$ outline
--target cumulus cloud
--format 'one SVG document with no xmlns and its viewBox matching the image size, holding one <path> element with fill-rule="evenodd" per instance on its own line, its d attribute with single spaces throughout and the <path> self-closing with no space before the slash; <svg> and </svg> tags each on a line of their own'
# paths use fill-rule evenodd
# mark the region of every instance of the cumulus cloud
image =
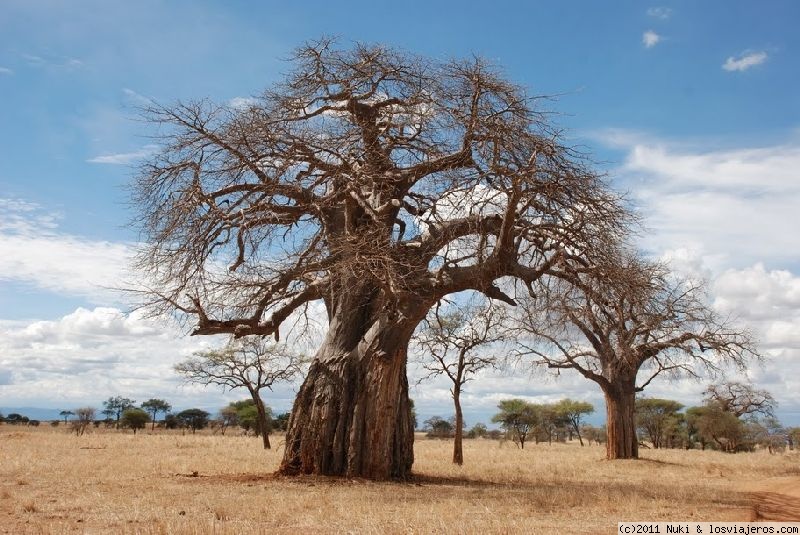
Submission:
<svg viewBox="0 0 800 535">
<path fill-rule="evenodd" d="M 642 36 L 642 42 L 646 48 L 652 48 L 661 41 L 662 37 L 652 30 L 647 30 L 649 31 L 644 32 Z"/>
<path fill-rule="evenodd" d="M 658 6 L 649 8 L 646 13 L 650 17 L 662 20 L 666 20 L 670 18 L 672 14 L 672 9 L 667 7 Z"/>
<path fill-rule="evenodd" d="M 700 141 L 691 146 L 668 142 L 634 132 L 610 131 L 597 137 L 626 152 L 622 164 L 613 173 L 631 193 L 631 199 L 644 217 L 647 230 L 641 238 L 643 246 L 653 255 L 668 260 L 674 269 L 689 276 L 708 280 L 715 307 L 721 315 L 752 331 L 759 343 L 758 348 L 767 358 L 763 367 L 753 366 L 745 377 L 772 392 L 781 404 L 779 413 L 790 415 L 789 423 L 800 424 L 800 301 L 800 262 L 796 252 L 800 249 L 800 235 L 796 232 L 797 208 L 800 204 L 800 182 L 796 171 L 800 168 L 800 145 L 794 140 L 772 146 L 704 149 Z M 652 385 L 649 394 L 696 402 L 705 383 L 683 381 L 670 385 L 666 382 Z"/>
<path fill-rule="evenodd" d="M 246 398 L 248 393 L 239 391 L 225 392 L 219 389 L 184 383 L 173 370 L 174 364 L 199 350 L 217 346 L 225 341 L 215 337 L 183 337 L 181 330 L 169 321 L 149 319 L 139 313 L 125 314 L 116 308 L 98 307 L 93 309 L 80 308 L 54 321 L 0 321 L 0 397 L 7 406 L 35 405 L 67 408 L 83 405 L 99 406 L 101 401 L 115 395 L 124 395 L 140 402 L 152 397 L 167 399 L 176 409 L 198 406 L 214 411 L 231 401 Z M 295 393 L 297 384 L 277 385 L 266 401 L 277 410 L 288 410 Z"/>
<path fill-rule="evenodd" d="M 95 303 L 106 303 L 118 301 L 118 296 L 108 288 L 119 287 L 122 281 L 128 278 L 128 267 L 133 251 L 133 245 L 99 240 L 92 240 L 59 232 L 58 226 L 59 215 L 44 210 L 36 204 L 17 199 L 0 199 L 0 209 L 3 213 L 0 223 L 0 280 L 28 283 L 38 288 L 61 294 L 84 297 Z"/>
<path fill-rule="evenodd" d="M 796 251 L 800 249 L 800 234 L 795 232 L 796 208 L 800 203 L 800 183 L 797 179 L 796 169 L 800 168 L 800 144 L 794 141 L 771 146 L 751 148 L 707 149 L 690 148 L 630 133 L 611 132 L 602 139 L 610 139 L 627 153 L 622 164 L 615 172 L 623 186 L 630 189 L 640 212 L 646 217 L 645 224 L 653 231 L 646 234 L 645 245 L 655 251 L 686 249 L 700 250 L 711 269 L 748 266 L 760 261 L 776 267 L 797 261 Z"/>
<path fill-rule="evenodd" d="M 737 71 L 744 71 L 765 62 L 768 58 L 768 54 L 762 50 L 757 52 L 746 52 L 737 57 L 732 56 L 727 58 L 722 67 L 724 70 L 732 72 Z"/>
<path fill-rule="evenodd" d="M 139 150 L 131 152 L 103 155 L 97 156 L 87 160 L 87 162 L 92 163 L 118 165 L 128 165 L 142 159 L 154 154 L 158 148 L 156 145 L 146 145 Z"/>
</svg>

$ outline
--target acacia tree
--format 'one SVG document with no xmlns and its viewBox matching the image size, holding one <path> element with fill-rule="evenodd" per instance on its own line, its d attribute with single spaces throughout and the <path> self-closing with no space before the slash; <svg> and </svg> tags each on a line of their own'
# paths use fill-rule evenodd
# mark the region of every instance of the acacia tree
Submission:
<svg viewBox="0 0 800 535">
<path fill-rule="evenodd" d="M 556 403 L 554 407 L 555 411 L 563 417 L 571 428 L 572 432 L 576 434 L 579 440 L 580 446 L 584 445 L 581 433 L 582 416 L 594 413 L 594 406 L 588 402 L 569 399 L 565 398 Z"/>
<path fill-rule="evenodd" d="M 144 429 L 146 425 L 150 420 L 150 416 L 146 410 L 138 408 L 130 408 L 123 411 L 120 421 L 120 425 L 124 428 L 129 428 L 133 430 L 134 436 L 138 429 Z"/>
<path fill-rule="evenodd" d="M 107 400 L 103 402 L 105 409 L 101 412 L 109 418 L 114 417 L 116 428 L 119 428 L 120 420 L 122 414 L 126 409 L 134 408 L 135 404 L 135 401 L 131 399 L 119 396 L 111 397 Z"/>
<path fill-rule="evenodd" d="M 715 372 L 723 360 L 743 367 L 749 356 L 757 357 L 749 335 L 716 316 L 706 304 L 701 283 L 687 280 L 676 280 L 665 267 L 622 250 L 612 251 L 605 257 L 606 261 L 586 266 L 582 269 L 564 270 L 548 280 L 548 291 L 527 300 L 520 323 L 521 332 L 530 336 L 521 345 L 521 352 L 532 357 L 534 363 L 558 370 L 573 369 L 600 386 L 605 396 L 607 423 L 607 458 L 638 458 L 635 414 L 635 396 L 661 374 L 697 376 L 699 368 Z M 641 370 L 646 372 L 645 379 L 636 383 Z"/>
<path fill-rule="evenodd" d="M 655 449 L 667 446 L 668 434 L 674 430 L 680 420 L 679 411 L 685 406 L 673 400 L 654 398 L 640 398 L 635 401 L 636 420 L 637 426 L 646 433 Z"/>
<path fill-rule="evenodd" d="M 247 389 L 257 410 L 259 427 L 264 449 L 270 449 L 269 432 L 269 416 L 261 395 L 263 389 L 271 389 L 276 382 L 292 380 L 301 369 L 302 357 L 292 352 L 284 345 L 272 344 L 259 337 L 249 337 L 238 341 L 233 340 L 223 349 L 197 352 L 190 358 L 175 365 L 175 370 L 189 381 L 207 385 L 218 385 L 228 389 L 243 388 Z"/>
<path fill-rule="evenodd" d="M 166 401 L 162 399 L 151 398 L 141 404 L 141 408 L 143 409 L 152 415 L 152 423 L 151 430 L 153 430 L 156 422 L 156 417 L 159 412 L 163 412 L 165 416 L 173 407 Z"/>
<path fill-rule="evenodd" d="M 72 416 L 76 414 L 73 411 L 69 410 L 60 410 L 59 415 L 63 417 L 65 425 L 67 424 L 69 416 Z"/>
<path fill-rule="evenodd" d="M 540 414 L 536 406 L 522 399 L 515 398 L 501 401 L 498 405 L 499 413 L 493 415 L 492 422 L 499 423 L 511 437 L 515 444 L 517 444 L 523 450 L 527 438 L 530 432 L 541 423 Z"/>
<path fill-rule="evenodd" d="M 497 353 L 488 353 L 481 349 L 506 339 L 500 327 L 504 314 L 499 307 L 471 306 L 457 306 L 447 311 L 442 311 L 438 306 L 434 308 L 416 337 L 416 341 L 421 352 L 422 366 L 428 373 L 421 380 L 444 374 L 452 384 L 450 390 L 455 409 L 453 463 L 463 465 L 463 432 L 464 422 L 460 399 L 465 383 L 472 379 L 474 374 L 487 367 L 495 367 L 497 360 Z"/>
<path fill-rule="evenodd" d="M 407 348 L 414 330 L 432 306 L 447 295 L 470 289 L 513 306 L 514 290 L 496 283 L 504 278 L 530 286 L 548 269 L 568 258 L 564 251 L 585 254 L 590 241 L 612 239 L 626 227 L 619 201 L 576 152 L 562 144 L 557 132 L 534 107 L 535 100 L 479 59 L 439 63 L 379 46 L 356 45 L 350 50 L 339 49 L 329 39 L 301 46 L 294 54 L 294 71 L 245 108 L 201 102 L 149 106 L 144 115 L 159 126 L 163 149 L 143 165 L 133 187 L 145 241 L 137 262 L 151 284 L 141 291 L 144 305 L 157 312 L 175 312 L 195 324 L 194 335 L 276 336 L 315 300 L 324 303 L 329 327 L 294 403 L 280 472 L 352 475 L 378 479 L 408 477 L 414 459 L 406 372 Z"/>
</svg>

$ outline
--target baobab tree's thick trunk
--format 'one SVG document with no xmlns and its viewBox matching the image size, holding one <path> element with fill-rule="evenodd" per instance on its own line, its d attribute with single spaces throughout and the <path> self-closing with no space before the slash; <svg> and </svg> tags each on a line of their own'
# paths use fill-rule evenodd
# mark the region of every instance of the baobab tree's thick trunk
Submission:
<svg viewBox="0 0 800 535">
<path fill-rule="evenodd" d="M 462 447 L 463 439 L 463 415 L 460 403 L 460 390 L 458 387 L 454 387 L 453 392 L 453 397 L 455 409 L 455 431 L 454 438 L 453 461 L 454 464 L 463 465 L 463 451 Z"/>
<path fill-rule="evenodd" d="M 603 388 L 606 403 L 607 415 L 607 459 L 638 459 L 638 441 L 635 424 L 635 381 L 620 381 Z"/>
<path fill-rule="evenodd" d="M 279 472 L 285 474 L 307 473 L 376 479 L 409 478 L 413 459 L 413 432 L 406 374 L 407 346 L 418 320 L 369 302 L 352 308 L 346 313 L 333 311 L 326 340 L 318 351 L 295 401 L 286 436 L 286 449 Z"/>
</svg>

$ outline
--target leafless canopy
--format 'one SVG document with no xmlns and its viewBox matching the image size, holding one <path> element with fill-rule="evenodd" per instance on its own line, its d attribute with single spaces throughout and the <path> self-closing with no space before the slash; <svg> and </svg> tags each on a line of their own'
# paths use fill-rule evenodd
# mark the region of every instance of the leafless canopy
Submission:
<svg viewBox="0 0 800 535">
<path fill-rule="evenodd" d="M 524 352 L 533 356 L 536 362 L 554 369 L 573 369 L 604 387 L 609 387 L 617 380 L 636 380 L 640 368 L 649 374 L 634 390 L 641 391 L 657 376 L 663 374 L 698 376 L 700 368 L 716 372 L 724 361 L 743 367 L 750 357 L 757 357 L 749 334 L 717 316 L 707 304 L 702 283 L 685 279 L 679 280 L 661 264 L 645 260 L 630 252 L 618 251 L 605 257 L 616 261 L 560 273 L 548 281 L 548 291 L 526 303 L 521 328 L 528 337 L 522 344 Z"/>
<path fill-rule="evenodd" d="M 704 393 L 706 402 L 717 403 L 722 410 L 732 413 L 737 417 L 759 413 L 765 416 L 774 416 L 774 409 L 776 402 L 772 395 L 765 390 L 756 389 L 752 385 L 734 381 L 728 381 L 718 385 L 710 385 Z"/>
<path fill-rule="evenodd" d="M 415 339 L 420 354 L 421 364 L 427 375 L 420 380 L 444 374 L 458 389 L 471 379 L 475 373 L 484 368 L 497 366 L 500 356 L 495 345 L 507 341 L 503 323 L 507 315 L 501 306 L 471 304 L 457 304 L 444 310 L 437 307 L 432 309 Z"/>
<path fill-rule="evenodd" d="M 389 301 L 402 302 L 409 296 L 424 297 L 422 305 L 430 306 L 449 293 L 472 289 L 509 304 L 516 301 L 495 282 L 506 276 L 529 284 L 563 258 L 587 253 L 589 240 L 613 239 L 626 226 L 619 200 L 546 123 L 544 115 L 534 110 L 535 101 L 480 59 L 436 63 L 379 46 L 356 45 L 352 50 L 338 50 L 333 42 L 324 39 L 297 49 L 293 69 L 283 83 L 265 92 L 245 108 L 200 101 L 145 109 L 147 119 L 159 125 L 163 151 L 141 167 L 134 187 L 146 244 L 137 261 L 152 282 L 143 293 L 146 305 L 196 320 L 195 334 L 278 335 L 281 323 L 312 301 L 323 299 L 331 316 L 340 295 L 354 282 L 368 282 Z"/>
<path fill-rule="evenodd" d="M 224 349 L 203 351 L 196 353 L 190 358 L 177 364 L 174 369 L 189 381 L 206 385 L 216 385 L 231 389 L 244 387 L 253 394 L 264 388 L 272 389 L 273 383 L 292 380 L 301 371 L 302 357 L 292 352 L 282 344 L 272 344 L 258 337 L 251 337 L 240 340 L 232 341 Z"/>
</svg>

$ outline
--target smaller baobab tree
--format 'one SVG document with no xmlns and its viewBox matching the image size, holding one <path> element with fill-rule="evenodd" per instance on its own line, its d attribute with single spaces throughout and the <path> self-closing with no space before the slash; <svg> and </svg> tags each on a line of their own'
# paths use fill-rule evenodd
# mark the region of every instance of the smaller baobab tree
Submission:
<svg viewBox="0 0 800 535">
<path fill-rule="evenodd" d="M 172 408 L 171 404 L 162 399 L 151 398 L 141 404 L 141 408 L 150 414 L 152 423 L 151 430 L 154 430 L 157 414 L 160 412 L 166 415 Z"/>
<path fill-rule="evenodd" d="M 301 370 L 303 357 L 289 350 L 285 344 L 272 344 L 259 337 L 248 337 L 237 340 L 232 339 L 227 346 L 221 349 L 197 352 L 190 358 L 176 365 L 175 370 L 189 381 L 206 385 L 218 385 L 228 389 L 245 388 L 249 393 L 257 409 L 264 449 L 270 449 L 268 414 L 260 393 L 264 389 L 271 389 L 276 382 L 292 380 Z"/>
<path fill-rule="evenodd" d="M 707 304 L 702 283 L 690 280 L 679 280 L 662 264 L 645 260 L 628 251 L 613 251 L 604 261 L 578 268 L 579 261 L 567 266 L 545 282 L 539 295 L 532 295 L 522 307 L 520 351 L 533 359 L 533 363 L 556 370 L 573 369 L 600 386 L 605 396 L 607 420 L 607 458 L 638 458 L 638 444 L 635 421 L 635 396 L 660 375 L 698 377 L 701 370 L 716 374 L 724 361 L 744 368 L 750 357 L 759 358 L 749 335 L 716 315 Z M 647 373 L 642 381 L 638 379 L 640 371 Z"/>
<path fill-rule="evenodd" d="M 704 391 L 706 404 L 716 403 L 723 411 L 731 413 L 738 418 L 747 415 L 760 414 L 767 417 L 774 417 L 774 409 L 776 402 L 774 398 L 768 391 L 756 389 L 752 385 L 734 381 L 728 381 L 720 384 L 712 384 Z"/>
<path fill-rule="evenodd" d="M 450 389 L 455 409 L 455 432 L 453 456 L 453 463 L 463 465 L 463 414 L 461 404 L 461 396 L 465 384 L 480 370 L 497 365 L 498 353 L 490 350 L 490 346 L 504 341 L 503 324 L 505 313 L 499 306 L 453 305 L 450 310 L 444 311 L 437 307 L 432 310 L 416 337 L 417 346 L 421 353 L 422 367 L 428 373 L 420 381 L 442 375 L 446 376 L 452 384 Z"/>
</svg>

